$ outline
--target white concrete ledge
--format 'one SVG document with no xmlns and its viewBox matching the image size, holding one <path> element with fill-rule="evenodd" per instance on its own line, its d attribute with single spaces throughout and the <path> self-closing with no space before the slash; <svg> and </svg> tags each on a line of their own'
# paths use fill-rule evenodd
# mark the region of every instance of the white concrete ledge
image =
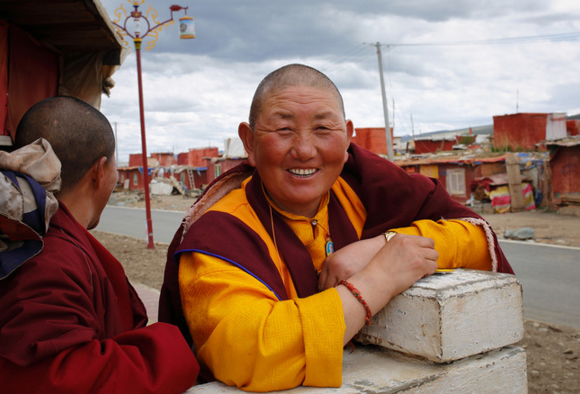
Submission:
<svg viewBox="0 0 580 394">
<path fill-rule="evenodd" d="M 420 280 L 412 287 L 395 298 L 381 311 L 373 317 L 373 323 L 362 330 L 356 339 L 365 343 L 370 343 L 412 355 L 424 357 L 434 362 L 445 363 L 503 347 L 520 341 L 523 337 L 523 306 L 522 289 L 516 277 L 512 275 L 472 270 L 456 270 L 452 273 L 436 275 Z"/>
<path fill-rule="evenodd" d="M 279 393 L 307 394 L 390 394 L 395 393 L 416 394 L 432 394 L 436 393 L 457 394 L 471 393 L 486 394 L 509 393 L 520 394 L 527 393 L 526 359 L 524 350 L 517 347 L 508 347 L 446 364 L 438 364 L 405 356 L 399 353 L 375 346 L 366 346 L 358 345 L 352 354 L 349 350 L 345 350 L 343 361 L 343 385 L 339 388 L 298 387 Z M 186 392 L 193 394 L 236 394 L 242 391 L 219 382 L 214 382 L 193 387 Z"/>
</svg>

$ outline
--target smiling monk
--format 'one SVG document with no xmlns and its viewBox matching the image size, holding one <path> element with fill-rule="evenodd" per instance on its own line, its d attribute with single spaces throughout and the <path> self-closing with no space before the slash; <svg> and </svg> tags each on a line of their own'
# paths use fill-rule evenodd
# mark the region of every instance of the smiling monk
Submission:
<svg viewBox="0 0 580 394">
<path fill-rule="evenodd" d="M 341 385 L 343 346 L 395 296 L 438 268 L 464 267 L 513 273 L 489 225 L 475 213 L 453 201 L 438 181 L 419 175 L 409 175 L 393 164 L 351 143 L 353 123 L 346 119 L 341 96 L 335 85 L 323 74 L 307 66 L 294 64 L 283 67 L 268 75 L 257 88 L 251 107 L 249 122 L 240 123 L 239 133 L 248 154 L 248 163 L 231 170 L 215 181 L 189 211 L 171 246 L 161 301 L 160 319 L 182 325 L 190 333 L 206 376 L 249 391 L 266 391 L 288 389 L 299 385 L 337 387 Z"/>
</svg>

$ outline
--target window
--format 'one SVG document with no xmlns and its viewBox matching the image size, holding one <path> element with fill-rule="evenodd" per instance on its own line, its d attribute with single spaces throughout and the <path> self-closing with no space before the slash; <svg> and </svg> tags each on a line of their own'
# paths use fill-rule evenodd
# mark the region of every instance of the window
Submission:
<svg viewBox="0 0 580 394">
<path fill-rule="evenodd" d="M 138 177 L 137 173 L 134 173 L 133 178 L 133 183 L 134 185 L 138 185 Z"/>
<path fill-rule="evenodd" d="M 465 184 L 465 169 L 448 169 L 446 172 L 446 186 L 447 192 L 451 195 L 459 195 L 463 196 L 466 195 Z"/>
<path fill-rule="evenodd" d="M 214 167 L 214 175 L 216 178 L 221 175 L 222 171 L 221 164 L 216 164 Z"/>
</svg>

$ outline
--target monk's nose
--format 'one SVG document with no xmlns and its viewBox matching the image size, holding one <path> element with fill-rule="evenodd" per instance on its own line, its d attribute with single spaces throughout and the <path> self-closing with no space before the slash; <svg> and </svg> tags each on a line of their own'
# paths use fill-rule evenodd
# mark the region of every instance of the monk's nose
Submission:
<svg viewBox="0 0 580 394">
<path fill-rule="evenodd" d="M 300 134 L 296 136 L 293 142 L 292 157 L 299 160 L 304 161 L 308 160 L 312 158 L 316 155 L 316 147 L 313 140 L 312 136 L 308 134 Z"/>
</svg>

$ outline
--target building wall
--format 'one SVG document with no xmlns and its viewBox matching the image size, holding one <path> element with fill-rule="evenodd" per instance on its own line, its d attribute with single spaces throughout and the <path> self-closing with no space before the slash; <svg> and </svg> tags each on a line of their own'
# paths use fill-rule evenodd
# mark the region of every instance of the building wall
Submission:
<svg viewBox="0 0 580 394">
<path fill-rule="evenodd" d="M 504 160 L 496 162 L 485 162 L 475 168 L 475 177 L 487 177 L 493 175 L 504 173 L 506 172 L 505 161 Z"/>
<path fill-rule="evenodd" d="M 124 190 L 125 181 L 129 179 L 129 186 L 128 190 L 144 190 L 143 179 L 143 175 L 139 169 L 140 168 L 118 168 L 118 181 L 121 185 Z"/>
<path fill-rule="evenodd" d="M 580 120 L 572 119 L 574 120 L 568 120 L 566 121 L 566 125 L 567 135 L 570 136 L 580 135 Z"/>
<path fill-rule="evenodd" d="M 418 154 L 430 153 L 434 153 L 438 151 L 449 151 L 453 150 L 453 146 L 456 141 L 454 140 L 449 141 L 445 140 L 436 141 L 428 140 L 415 140 L 415 153 Z"/>
<path fill-rule="evenodd" d="M 189 178 L 186 168 L 179 172 L 175 172 L 173 175 L 176 179 L 186 185 L 186 186 L 190 191 L 194 188 L 201 189 L 207 184 L 207 170 L 205 166 L 200 168 L 194 168 L 192 169 L 194 181 L 194 186 L 190 185 Z M 168 171 L 164 173 L 164 177 L 169 179 L 172 174 Z"/>
<path fill-rule="evenodd" d="M 136 153 L 138 154 L 130 154 L 129 157 L 129 167 L 142 166 L 143 166 L 143 155 L 140 153 Z"/>
<path fill-rule="evenodd" d="M 462 165 L 450 163 L 448 164 L 439 164 L 439 182 L 443 185 L 454 200 L 463 203 L 467 202 L 471 197 L 470 186 L 471 182 L 475 180 L 475 169 L 477 168 L 470 165 Z M 462 174 L 463 187 L 461 192 L 453 192 L 448 189 L 448 177 L 451 172 L 463 173 Z"/>
<path fill-rule="evenodd" d="M 511 115 L 493 116 L 494 126 L 494 148 L 499 149 L 504 149 L 508 148 L 513 151 L 533 151 L 537 149 L 535 144 L 546 139 L 546 128 L 548 120 L 548 114 L 544 113 L 520 113 Z"/>
<path fill-rule="evenodd" d="M 178 165 L 184 165 L 192 167 L 206 167 L 205 157 L 218 157 L 219 152 L 217 147 L 208 147 L 204 148 L 191 149 L 187 152 L 182 153 L 178 154 Z"/>
<path fill-rule="evenodd" d="M 378 127 L 376 128 L 355 128 L 355 134 L 351 141 L 364 148 L 376 154 L 380 154 L 387 155 L 387 145 L 385 129 L 384 127 Z M 391 127 L 391 138 L 393 142 L 394 140 L 393 131 Z"/>
<path fill-rule="evenodd" d="M 476 169 L 481 166 L 462 165 L 455 163 L 443 163 L 431 162 L 433 163 L 418 164 L 407 164 L 400 166 L 408 173 L 420 173 L 426 176 L 437 179 L 448 192 L 452 199 L 461 203 L 465 203 L 471 198 L 470 186 L 471 182 L 476 178 Z M 450 173 L 453 172 L 456 174 L 462 174 L 460 180 L 463 187 L 458 191 L 454 192 L 448 189 L 448 178 Z M 458 175 L 454 175 L 456 180 L 457 180 Z"/>
<path fill-rule="evenodd" d="M 207 170 L 207 184 L 211 183 L 215 178 L 225 172 L 246 160 L 241 158 L 239 159 L 230 159 L 218 160 L 206 159 L 207 166 L 206 164 Z"/>
<path fill-rule="evenodd" d="M 550 163 L 552 175 L 552 189 L 555 198 L 559 198 L 561 194 L 567 194 L 580 193 L 580 145 L 569 147 L 559 147 L 550 159 Z"/>
<path fill-rule="evenodd" d="M 173 153 L 167 152 L 163 152 L 165 153 L 151 153 L 151 158 L 153 158 L 157 160 L 159 166 L 166 167 L 176 164 L 176 160 Z"/>
</svg>

